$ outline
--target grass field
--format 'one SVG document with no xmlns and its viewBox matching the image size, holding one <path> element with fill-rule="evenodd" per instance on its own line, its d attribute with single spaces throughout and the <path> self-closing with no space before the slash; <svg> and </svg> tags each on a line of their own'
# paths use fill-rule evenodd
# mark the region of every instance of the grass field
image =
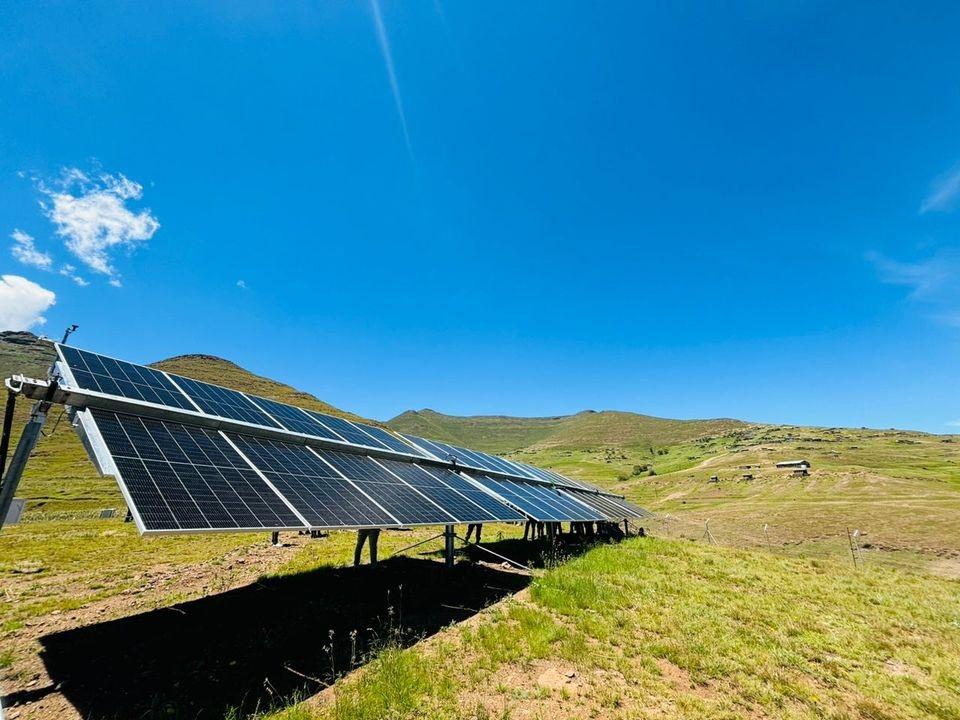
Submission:
<svg viewBox="0 0 960 720">
<path fill-rule="evenodd" d="M 858 572 L 832 561 L 776 558 L 767 554 L 710 547 L 679 541 L 633 539 L 619 546 L 601 546 L 536 578 L 528 591 L 491 609 L 467 625 L 450 630 L 413 649 L 386 647 L 368 666 L 316 700 L 276 714 L 274 720 L 409 718 L 699 718 L 706 717 L 863 718 L 960 718 L 960 587 L 953 581 L 883 569 Z"/>
</svg>

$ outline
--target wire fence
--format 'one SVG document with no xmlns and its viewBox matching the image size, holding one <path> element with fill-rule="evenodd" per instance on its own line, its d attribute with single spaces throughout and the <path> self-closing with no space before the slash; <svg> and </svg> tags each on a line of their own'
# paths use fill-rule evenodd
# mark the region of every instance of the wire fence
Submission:
<svg viewBox="0 0 960 720">
<path fill-rule="evenodd" d="M 890 566 L 906 569 L 920 569 L 943 558 L 931 557 L 917 549 L 880 547 L 869 541 L 861 529 L 852 524 L 848 527 L 820 527 L 815 534 L 801 535 L 796 526 L 782 527 L 773 523 L 739 521 L 726 518 L 713 519 L 704 515 L 659 513 L 638 523 L 650 534 L 657 537 L 687 540 L 728 547 L 762 550 L 788 557 L 828 558 L 850 563 L 853 567 Z M 26 509 L 19 521 L 21 525 L 50 522 L 103 521 L 123 523 L 127 515 L 126 506 L 90 508 L 72 511 L 60 510 Z M 960 573 L 960 551 L 949 561 L 957 564 L 956 572 Z"/>
<path fill-rule="evenodd" d="M 795 527 L 787 530 L 768 523 L 749 524 L 726 520 L 711 520 L 708 516 L 678 515 L 663 513 L 643 521 L 646 531 L 659 537 L 687 540 L 722 546 L 763 550 L 782 556 L 797 557 L 829 558 L 843 561 L 858 569 L 873 566 L 890 566 L 916 570 L 924 565 L 924 557 L 919 550 L 896 553 L 876 546 L 866 540 L 861 529 L 852 525 L 842 529 L 823 529 L 815 535 L 804 537 L 798 536 Z"/>
</svg>

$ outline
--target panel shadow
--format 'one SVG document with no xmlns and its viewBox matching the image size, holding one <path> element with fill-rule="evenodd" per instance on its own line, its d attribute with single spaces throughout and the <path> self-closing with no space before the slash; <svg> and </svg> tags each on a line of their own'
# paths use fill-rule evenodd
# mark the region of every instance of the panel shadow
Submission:
<svg viewBox="0 0 960 720">
<path fill-rule="evenodd" d="M 54 685 L 86 720 L 164 717 L 168 719 L 220 718 L 232 708 L 241 715 L 282 703 L 297 693 L 314 693 L 330 682 L 334 673 L 350 669 L 352 656 L 359 663 L 367 650 L 388 636 L 408 645 L 525 587 L 530 581 L 526 575 L 463 561 L 450 570 L 431 560 L 396 557 L 382 562 L 378 568 L 322 568 L 296 575 L 269 579 L 224 593 L 125 618 L 42 636 L 42 657 Z M 26 692 L 7 697 L 10 704 L 30 700 Z M 350 634 L 356 632 L 355 650 Z"/>
</svg>

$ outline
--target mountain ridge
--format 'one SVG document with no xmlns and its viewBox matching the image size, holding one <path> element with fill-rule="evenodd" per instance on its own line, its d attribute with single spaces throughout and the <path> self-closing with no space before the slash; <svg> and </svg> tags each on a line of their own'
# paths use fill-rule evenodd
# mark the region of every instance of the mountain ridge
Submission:
<svg viewBox="0 0 960 720">
<path fill-rule="evenodd" d="M 513 452 L 527 448 L 587 448 L 608 447 L 654 448 L 753 427 L 754 423 L 727 418 L 681 420 L 664 418 L 626 411 L 604 410 L 586 410 L 570 415 L 539 417 L 519 417 L 503 415 L 456 416 L 443 414 L 431 409 L 409 410 L 387 421 L 386 425 L 395 430 L 461 444 L 491 452 Z"/>
</svg>

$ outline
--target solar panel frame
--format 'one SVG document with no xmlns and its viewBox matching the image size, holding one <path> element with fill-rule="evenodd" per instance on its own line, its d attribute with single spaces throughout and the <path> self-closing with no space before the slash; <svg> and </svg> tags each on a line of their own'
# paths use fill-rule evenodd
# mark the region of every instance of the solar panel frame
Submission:
<svg viewBox="0 0 960 720">
<path fill-rule="evenodd" d="M 162 406 L 167 406 L 185 410 L 194 410 L 193 405 L 167 376 L 165 372 L 57 343 L 55 347 L 57 351 L 61 372 L 73 387 Z"/>
<path fill-rule="evenodd" d="M 556 509 L 559 514 L 563 515 L 565 520 L 576 521 L 598 521 L 606 519 L 604 515 L 600 514 L 591 507 L 575 501 L 564 495 L 559 488 L 551 487 L 529 483 L 519 482 L 515 483 L 520 487 L 520 491 L 529 496 L 537 498 L 541 503 L 546 504 Z"/>
<path fill-rule="evenodd" d="M 184 393 L 205 414 L 239 421 L 274 429 L 284 429 L 282 425 L 261 409 L 243 393 L 239 391 L 181 376 L 175 375 L 171 377 Z"/>
<path fill-rule="evenodd" d="M 422 471 L 440 480 L 492 514 L 499 515 L 502 522 L 516 522 L 525 520 L 526 516 L 516 510 L 510 505 L 505 503 L 484 490 L 479 488 L 462 474 L 454 472 L 446 468 L 430 466 L 420 466 Z"/>
<path fill-rule="evenodd" d="M 322 424 L 301 408 L 259 396 L 244 393 L 244 396 L 285 429 L 297 433 L 345 443 L 345 439 Z"/>
<path fill-rule="evenodd" d="M 425 526 L 444 524 L 457 524 L 457 518 L 412 486 L 388 471 L 374 459 L 357 453 L 344 452 L 325 448 L 310 448 L 314 452 L 342 475 L 353 482 L 380 505 L 404 527 Z"/>
<path fill-rule="evenodd" d="M 383 507 L 353 482 L 339 473 L 313 451 L 309 446 L 237 433 L 225 433 L 241 453 L 271 481 L 304 518 L 311 530 L 400 527 L 401 523 Z"/>
<path fill-rule="evenodd" d="M 162 534 L 229 531 L 303 530 L 307 525 L 272 486 L 257 474 L 217 431 L 168 420 L 162 420 L 95 408 L 82 413 L 86 436 L 94 436 L 110 459 L 97 463 L 116 479 L 140 532 L 144 534 Z"/>
<path fill-rule="evenodd" d="M 454 516 L 461 523 L 479 523 L 518 520 L 517 514 L 507 504 L 499 503 L 499 512 L 491 512 L 489 504 L 480 504 L 442 480 L 425 470 L 419 465 L 415 463 L 383 459 L 375 459 L 376 462 L 432 500 Z"/>
<path fill-rule="evenodd" d="M 515 488 L 505 484 L 506 481 L 483 475 L 474 475 L 469 477 L 494 496 L 513 506 L 534 520 L 540 522 L 557 521 L 565 519 L 552 506 L 547 505 L 536 499 L 531 498 L 526 494 L 518 492 Z"/>
<path fill-rule="evenodd" d="M 484 471 L 503 472 L 495 466 L 490 466 L 473 451 L 441 441 L 428 439 L 400 432 L 401 436 L 418 446 L 430 451 L 436 458 L 449 463 L 451 458 L 456 458 L 459 465 L 477 470 Z"/>
<path fill-rule="evenodd" d="M 573 512 L 559 504 L 554 503 L 547 494 L 551 491 L 544 486 L 496 478 L 480 474 L 467 474 L 467 476 L 487 491 L 511 505 L 538 522 L 548 522 L 589 519 L 580 511 Z"/>
<path fill-rule="evenodd" d="M 628 501 L 623 498 L 617 497 L 603 496 L 605 500 L 629 512 L 628 517 L 641 518 L 653 517 L 653 513 Z"/>
<path fill-rule="evenodd" d="M 352 423 L 368 435 L 371 435 L 381 443 L 398 452 L 402 452 L 422 458 L 430 458 L 429 454 L 405 442 L 400 438 L 385 429 L 357 422 Z"/>
<path fill-rule="evenodd" d="M 388 446 L 375 439 L 349 420 L 311 410 L 303 410 L 309 416 L 340 436 L 344 442 L 362 448 L 371 448 L 379 450 L 391 450 Z"/>
</svg>

